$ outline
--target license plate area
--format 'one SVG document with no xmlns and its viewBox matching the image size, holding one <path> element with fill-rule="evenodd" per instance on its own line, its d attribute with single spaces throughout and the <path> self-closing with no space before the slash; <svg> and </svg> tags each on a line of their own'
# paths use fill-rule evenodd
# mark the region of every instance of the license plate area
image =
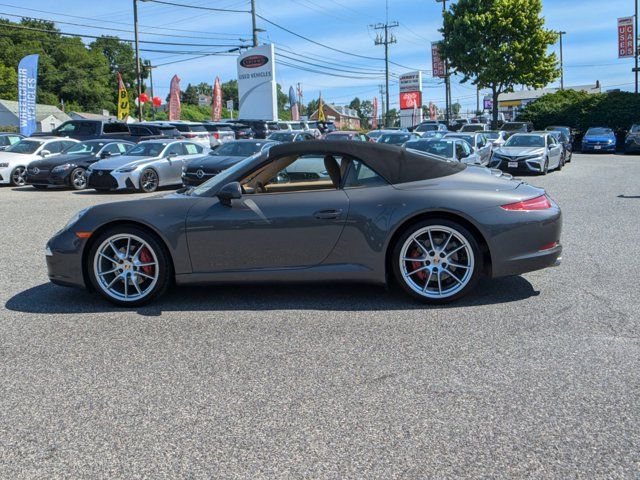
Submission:
<svg viewBox="0 0 640 480">
<path fill-rule="evenodd" d="M 511 168 L 517 168 L 518 166 L 518 162 L 508 162 L 508 167 Z"/>
</svg>

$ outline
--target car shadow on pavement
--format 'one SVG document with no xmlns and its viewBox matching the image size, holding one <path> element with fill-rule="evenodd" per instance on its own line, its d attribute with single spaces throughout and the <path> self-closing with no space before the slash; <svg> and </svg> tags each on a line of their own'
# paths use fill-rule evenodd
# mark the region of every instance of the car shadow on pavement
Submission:
<svg viewBox="0 0 640 480">
<path fill-rule="evenodd" d="M 630 199 L 640 199 L 640 195 L 628 195 L 622 194 L 617 196 L 619 197 L 617 198 Z"/>
<path fill-rule="evenodd" d="M 5 305 L 8 310 L 30 313 L 47 314 L 66 314 L 131 311 L 147 316 L 159 316 L 162 312 L 181 311 L 235 311 L 297 310 L 360 311 L 372 311 L 456 308 L 498 304 L 523 300 L 540 295 L 530 282 L 522 277 L 516 276 L 492 280 L 482 279 L 475 291 L 466 298 L 448 305 L 438 306 L 427 305 L 409 297 L 397 287 L 386 289 L 380 286 L 341 283 L 304 285 L 298 284 L 189 287 L 174 287 L 160 300 L 148 306 L 132 309 L 120 309 L 103 300 L 96 294 L 80 289 L 63 288 L 47 282 L 19 293 L 8 300 Z"/>
</svg>

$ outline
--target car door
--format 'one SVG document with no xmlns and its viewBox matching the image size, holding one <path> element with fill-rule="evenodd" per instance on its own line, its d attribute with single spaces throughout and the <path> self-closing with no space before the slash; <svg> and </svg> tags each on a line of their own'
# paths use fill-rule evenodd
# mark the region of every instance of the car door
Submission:
<svg viewBox="0 0 640 480">
<path fill-rule="evenodd" d="M 476 138 L 477 152 L 479 157 L 482 164 L 488 163 L 490 154 L 490 148 L 489 143 L 484 135 L 480 134 L 476 134 Z"/>
<path fill-rule="evenodd" d="M 232 201 L 230 206 L 223 205 L 216 197 L 203 199 L 190 210 L 187 220 L 187 234 L 193 271 L 197 273 L 204 273 L 274 269 L 306 268 L 318 265 L 328 257 L 341 235 L 349 211 L 349 200 L 344 191 L 334 186 L 325 169 L 323 156 L 309 157 L 303 155 L 279 173 L 275 170 L 267 175 L 273 179 L 264 186 L 274 190 L 261 193 L 244 193 L 241 199 Z M 250 192 L 248 178 L 260 171 L 239 180 L 246 185 L 245 192 Z M 288 176 L 284 172 L 291 166 L 298 174 Z"/>
<path fill-rule="evenodd" d="M 159 167 L 160 175 L 160 185 L 172 185 L 181 183 L 182 168 L 184 164 L 187 154 L 183 142 L 175 142 L 166 148 Z"/>
<path fill-rule="evenodd" d="M 549 135 L 548 137 L 549 151 L 549 169 L 557 168 L 561 162 L 562 150 L 560 145 L 553 136 Z"/>
</svg>

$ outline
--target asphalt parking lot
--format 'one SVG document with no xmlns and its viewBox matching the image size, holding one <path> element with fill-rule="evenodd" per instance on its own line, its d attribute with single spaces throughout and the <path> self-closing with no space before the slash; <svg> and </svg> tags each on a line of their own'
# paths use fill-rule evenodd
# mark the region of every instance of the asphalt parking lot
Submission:
<svg viewBox="0 0 640 480">
<path fill-rule="evenodd" d="M 564 210 L 563 266 L 512 278 L 482 282 L 475 294 L 461 303 L 439 308 L 419 305 L 398 291 L 368 286 L 255 286 L 174 290 L 157 304 L 134 311 L 116 310 L 89 293 L 49 285 L 44 262 L 45 241 L 81 207 L 133 196 L 1 187 L 0 297 L 0 478 L 83 477 L 100 478 L 415 478 L 474 477 L 637 478 L 640 474 L 640 224 L 640 156 L 578 155 L 562 171 L 526 180 L 547 189 Z"/>
</svg>

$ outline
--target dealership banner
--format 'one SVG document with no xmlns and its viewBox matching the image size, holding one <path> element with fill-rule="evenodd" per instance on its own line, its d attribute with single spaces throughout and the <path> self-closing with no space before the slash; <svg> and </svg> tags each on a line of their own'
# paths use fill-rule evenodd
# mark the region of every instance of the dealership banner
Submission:
<svg viewBox="0 0 640 480">
<path fill-rule="evenodd" d="M 318 109 L 317 120 L 322 122 L 326 121 L 325 115 L 324 112 L 324 106 L 322 97 L 322 93 L 320 91 L 319 98 L 319 102 Z"/>
<path fill-rule="evenodd" d="M 290 86 L 289 93 L 289 99 L 291 115 L 293 121 L 298 121 L 300 120 L 298 100 L 297 100 L 295 92 L 293 86 Z"/>
<path fill-rule="evenodd" d="M 432 42 L 431 46 L 432 58 L 432 77 L 445 78 L 445 65 L 444 60 L 440 57 L 439 48 L 439 42 Z"/>
<path fill-rule="evenodd" d="M 39 54 L 24 56 L 20 62 L 18 68 L 18 104 L 20 132 L 22 135 L 29 136 L 36 131 L 37 127 L 36 120 L 36 99 L 38 67 Z"/>
<path fill-rule="evenodd" d="M 262 120 L 277 120 L 278 116 L 275 71 L 275 53 L 273 43 L 249 49 L 238 57 L 237 65 L 238 77 L 239 111 L 239 118 Z"/>
<path fill-rule="evenodd" d="M 180 79 L 176 73 L 172 79 L 170 83 L 170 88 L 168 105 L 169 111 L 169 121 L 175 121 L 180 120 L 181 113 L 180 94 Z"/>
<path fill-rule="evenodd" d="M 212 113 L 211 117 L 213 121 L 220 121 L 222 116 L 222 96 L 220 78 L 216 77 L 213 89 Z"/>
<path fill-rule="evenodd" d="M 618 18 L 618 54 L 619 58 L 625 58 L 634 57 L 635 52 L 634 47 L 634 40 L 635 36 L 634 31 L 634 17 L 625 17 L 621 18 Z"/>
<path fill-rule="evenodd" d="M 403 74 L 399 77 L 399 101 L 401 113 L 400 118 L 401 127 L 407 128 L 415 125 L 421 122 L 423 118 L 422 111 L 422 71 L 414 71 Z"/>
<path fill-rule="evenodd" d="M 130 112 L 129 99 L 128 93 L 125 86 L 121 75 L 118 71 L 118 103 L 117 116 L 118 120 L 126 120 Z"/>
<path fill-rule="evenodd" d="M 372 114 L 372 120 L 371 125 L 373 130 L 377 129 L 378 125 L 378 101 L 377 97 L 374 97 L 373 101 Z"/>
</svg>

